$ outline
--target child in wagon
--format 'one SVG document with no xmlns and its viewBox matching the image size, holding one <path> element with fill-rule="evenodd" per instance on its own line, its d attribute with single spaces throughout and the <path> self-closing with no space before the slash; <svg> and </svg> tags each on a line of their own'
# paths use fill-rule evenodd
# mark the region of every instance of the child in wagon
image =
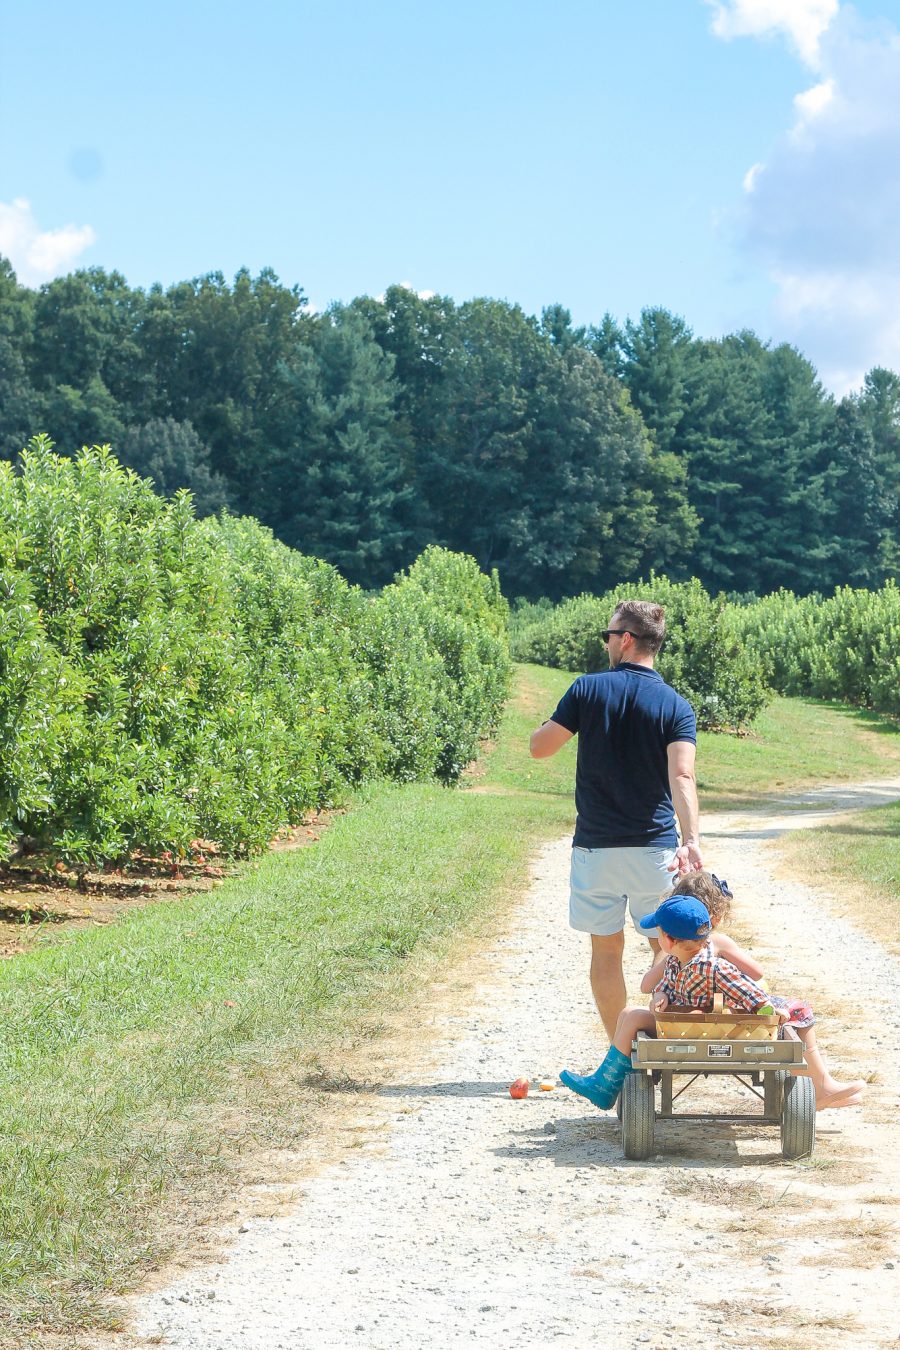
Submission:
<svg viewBox="0 0 900 1350">
<path fill-rule="evenodd" d="M 565 1069 L 559 1077 L 566 1086 L 604 1110 L 612 1106 L 631 1067 L 631 1045 L 638 1030 L 656 1034 L 655 1014 L 671 1007 L 711 1009 L 714 995 L 721 992 L 727 1008 L 745 1013 L 776 1014 L 783 1026 L 796 1015 L 798 1031 L 811 1027 L 811 1009 L 786 1000 L 773 998 L 759 983 L 741 970 L 737 962 L 716 954 L 710 913 L 702 901 L 692 894 L 677 893 L 665 898 L 654 913 L 640 921 L 645 930 L 659 929 L 659 941 L 665 956 L 652 970 L 656 978 L 650 1008 L 626 1008 L 619 1017 L 610 1050 L 600 1067 L 592 1075 L 576 1075 Z M 858 1083 L 842 1086 L 829 1077 L 812 1035 L 814 1055 L 806 1057 L 817 1094 L 817 1106 L 857 1104 L 864 1085 Z M 724 939 L 736 955 L 744 955 L 729 939 Z"/>
<path fill-rule="evenodd" d="M 814 1028 L 815 1018 L 811 1007 L 802 1000 L 771 997 L 776 1010 L 786 1008 L 791 1015 L 781 1034 L 787 1037 L 797 1037 L 803 1042 L 804 1054 L 815 1089 L 817 1110 L 859 1105 L 865 1092 L 865 1082 L 857 1080 L 842 1084 L 830 1075 L 822 1052 L 818 1046 Z M 762 967 L 750 954 L 722 931 L 721 925 L 727 920 L 733 895 L 727 883 L 704 869 L 683 875 L 673 888 L 672 895 L 691 895 L 700 900 L 709 912 L 712 929 L 710 943 L 715 954 L 725 958 L 766 988 Z M 658 982 L 665 963 L 665 958 L 647 972 L 641 983 L 642 992 L 650 993 Z"/>
</svg>

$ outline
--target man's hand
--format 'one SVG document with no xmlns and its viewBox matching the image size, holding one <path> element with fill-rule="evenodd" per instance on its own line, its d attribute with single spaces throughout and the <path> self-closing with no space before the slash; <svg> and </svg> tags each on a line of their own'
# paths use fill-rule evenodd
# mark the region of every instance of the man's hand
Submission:
<svg viewBox="0 0 900 1350">
<path fill-rule="evenodd" d="M 667 870 L 677 872 L 679 876 L 689 872 L 703 870 L 703 861 L 699 841 L 684 844 L 677 848 L 675 855 Z"/>
</svg>

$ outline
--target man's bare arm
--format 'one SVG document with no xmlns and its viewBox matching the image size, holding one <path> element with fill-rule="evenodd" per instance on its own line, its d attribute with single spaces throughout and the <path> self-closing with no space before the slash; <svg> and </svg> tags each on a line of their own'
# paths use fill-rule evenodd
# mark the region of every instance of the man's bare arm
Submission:
<svg viewBox="0 0 900 1350">
<path fill-rule="evenodd" d="M 669 783 L 675 810 L 681 831 L 682 843 L 676 853 L 675 866 L 671 869 L 683 872 L 701 869 L 703 865 L 699 833 L 699 808 L 695 771 L 696 747 L 692 742 L 678 741 L 670 744 L 667 749 Z"/>
<path fill-rule="evenodd" d="M 538 759 L 552 756 L 565 744 L 571 739 L 574 733 L 570 732 L 560 724 L 551 719 L 543 723 L 543 725 L 533 732 L 530 739 L 530 750 L 531 756 Z"/>
</svg>

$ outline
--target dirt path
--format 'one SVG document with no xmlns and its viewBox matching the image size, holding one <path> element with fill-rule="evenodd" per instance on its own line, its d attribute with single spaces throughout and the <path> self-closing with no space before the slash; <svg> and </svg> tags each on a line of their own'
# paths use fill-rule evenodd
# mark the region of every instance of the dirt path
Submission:
<svg viewBox="0 0 900 1350">
<path fill-rule="evenodd" d="M 623 1161 L 615 1113 L 599 1113 L 561 1088 L 512 1102 L 505 1087 L 517 1075 L 554 1077 L 562 1066 L 592 1067 L 603 1049 L 587 986 L 585 938 L 566 927 L 568 839 L 543 849 L 509 933 L 472 968 L 478 982 L 462 1009 L 438 991 L 433 1022 L 407 1052 L 402 1079 L 353 1098 L 352 1114 L 328 1164 L 298 1158 L 295 1203 L 289 1211 L 242 1225 L 219 1263 L 183 1272 L 132 1303 L 133 1331 L 118 1342 L 196 1350 L 321 1350 L 350 1347 L 418 1350 L 431 1345 L 618 1347 L 742 1344 L 780 1347 L 885 1346 L 898 1341 L 898 1155 L 896 1149 L 900 996 L 897 961 L 839 914 L 827 895 L 795 882 L 773 881 L 779 831 L 811 821 L 787 799 L 785 816 L 722 816 L 705 821 L 709 862 L 735 889 L 737 926 L 752 937 L 777 991 L 815 993 L 822 1042 L 839 1077 L 878 1074 L 863 1109 L 820 1114 L 817 1148 L 811 1164 L 784 1164 L 776 1130 L 722 1125 L 662 1124 L 657 1137 L 665 1151 L 646 1163 Z M 807 795 L 802 806 L 817 816 L 900 796 L 899 782 Z M 635 996 L 647 949 L 630 933 L 626 969 Z"/>
</svg>

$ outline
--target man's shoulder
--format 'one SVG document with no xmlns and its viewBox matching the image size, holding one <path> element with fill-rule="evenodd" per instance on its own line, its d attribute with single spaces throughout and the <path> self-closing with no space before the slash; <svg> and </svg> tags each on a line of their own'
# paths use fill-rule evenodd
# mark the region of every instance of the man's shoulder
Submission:
<svg viewBox="0 0 900 1350">
<path fill-rule="evenodd" d="M 610 687 L 611 678 L 616 672 L 608 670 L 601 672 L 590 672 L 579 675 L 570 686 L 567 692 L 569 695 L 589 697 L 601 693 Z"/>
<path fill-rule="evenodd" d="M 655 677 L 652 681 L 648 681 L 648 687 L 652 688 L 658 695 L 668 696 L 682 702 L 687 702 L 677 689 L 666 681 L 659 672 L 654 669 L 647 672 Z"/>
<path fill-rule="evenodd" d="M 639 703 L 668 709 L 680 715 L 687 713 L 693 714 L 693 710 L 688 700 L 664 680 L 656 669 L 623 663 L 613 669 L 582 674 L 571 684 L 566 696 L 590 700 L 594 699 L 617 698 L 617 692 L 629 686 Z"/>
<path fill-rule="evenodd" d="M 670 708 L 679 715 L 688 714 L 694 717 L 694 710 L 689 700 L 671 685 L 660 678 L 653 686 L 652 696 L 656 702 Z"/>
<path fill-rule="evenodd" d="M 577 685 L 586 688 L 590 688 L 608 683 L 615 674 L 615 670 L 607 670 L 598 672 L 587 672 L 580 675 L 574 682 L 573 687 Z"/>
</svg>

